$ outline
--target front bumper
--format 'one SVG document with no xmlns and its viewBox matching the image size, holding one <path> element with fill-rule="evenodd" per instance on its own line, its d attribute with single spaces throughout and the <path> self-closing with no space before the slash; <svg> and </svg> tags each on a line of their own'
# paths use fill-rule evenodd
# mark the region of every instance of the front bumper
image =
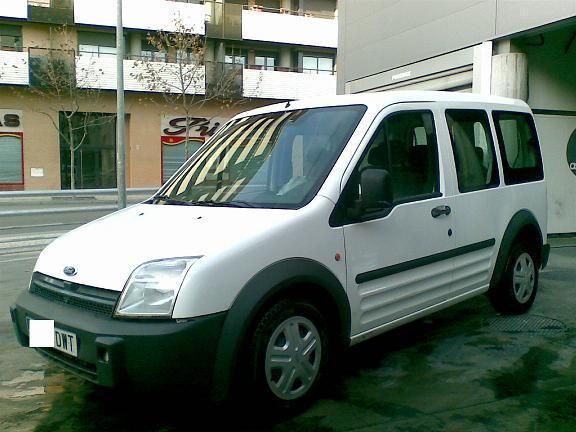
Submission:
<svg viewBox="0 0 576 432">
<path fill-rule="evenodd" d="M 211 384 L 216 349 L 225 315 L 221 313 L 187 320 L 122 320 L 96 314 L 64 304 L 59 304 L 32 294 L 27 291 L 19 296 L 16 303 L 11 309 L 11 316 L 19 343 L 24 346 L 29 346 L 28 319 L 39 319 L 54 320 L 56 327 L 76 334 L 78 342 L 78 358 L 74 357 L 51 348 L 37 348 L 38 352 L 68 370 L 94 383 L 109 387 L 119 387 L 128 386 L 147 389 L 170 385 L 191 385 L 195 389 L 208 390 Z"/>
</svg>

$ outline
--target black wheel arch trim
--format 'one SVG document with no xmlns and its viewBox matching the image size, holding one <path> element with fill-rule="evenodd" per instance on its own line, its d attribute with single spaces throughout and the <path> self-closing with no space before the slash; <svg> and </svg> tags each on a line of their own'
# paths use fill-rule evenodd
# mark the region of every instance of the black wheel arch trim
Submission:
<svg viewBox="0 0 576 432">
<path fill-rule="evenodd" d="M 541 253 L 544 246 L 543 238 L 541 229 L 537 220 L 533 214 L 527 210 L 524 209 L 517 212 L 511 219 L 503 235 L 490 284 L 490 290 L 494 289 L 499 285 L 504 273 L 509 254 L 521 231 L 528 227 L 532 227 L 537 231 L 539 238 L 537 238 L 539 250 L 535 251 L 537 254 L 536 258 L 541 260 Z M 539 261 L 539 265 L 543 264 Z"/>
<path fill-rule="evenodd" d="M 340 341 L 345 347 L 350 342 L 351 313 L 346 291 L 336 276 L 324 265 L 314 260 L 303 258 L 292 258 L 277 262 L 265 268 L 251 278 L 241 290 L 228 312 L 222 328 L 218 344 L 212 384 L 212 400 L 223 400 L 228 397 L 234 378 L 234 368 L 238 366 L 243 344 L 254 320 L 260 312 L 263 306 L 276 297 L 281 295 L 283 291 L 289 292 L 291 287 L 313 285 L 322 290 L 320 294 L 331 298 L 336 308 L 340 325 L 339 333 Z"/>
</svg>

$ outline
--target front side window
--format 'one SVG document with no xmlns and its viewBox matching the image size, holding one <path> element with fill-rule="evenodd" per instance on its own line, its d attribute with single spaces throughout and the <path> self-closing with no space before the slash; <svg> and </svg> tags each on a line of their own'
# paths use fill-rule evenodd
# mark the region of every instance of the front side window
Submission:
<svg viewBox="0 0 576 432">
<path fill-rule="evenodd" d="M 394 206 L 403 203 L 425 199 L 441 195 L 439 189 L 438 162 L 437 142 L 433 116 L 430 111 L 407 111 L 392 114 L 385 118 L 372 137 L 369 144 L 355 170 L 346 184 L 339 204 L 331 220 L 333 226 L 341 225 L 351 221 L 348 210 L 353 208 L 363 195 L 371 192 L 362 190 L 361 181 L 363 174 L 366 170 L 376 169 L 385 173 L 389 180 L 390 188 L 387 199 L 386 208 L 379 209 L 377 213 L 383 215 Z"/>
<path fill-rule="evenodd" d="M 363 105 L 295 110 L 272 113 L 238 119 L 222 128 L 209 142 L 206 148 L 200 151 L 177 176 L 172 178 L 161 192 L 156 203 L 280 208 L 299 208 L 311 200 L 323 183 L 357 125 L 366 109 Z"/>
<path fill-rule="evenodd" d="M 468 192 L 493 187 L 499 184 L 498 170 L 488 117 L 485 111 L 479 110 L 446 110 L 446 118 L 449 129 L 458 181 L 459 192 Z"/>
<path fill-rule="evenodd" d="M 391 114 L 386 118 L 372 138 L 368 151 L 358 167 L 358 174 L 363 170 L 370 167 L 385 169 L 390 174 L 392 185 L 393 199 L 394 203 L 409 201 L 421 196 L 426 196 L 438 191 L 438 161 L 435 129 L 432 113 L 427 111 L 410 111 Z"/>
<path fill-rule="evenodd" d="M 506 184 L 515 184 L 543 179 L 543 169 L 541 156 L 536 131 L 532 117 L 528 114 L 524 113 L 506 112 L 494 112 L 493 114 L 500 146 L 500 152 L 502 156 L 504 176 Z"/>
</svg>

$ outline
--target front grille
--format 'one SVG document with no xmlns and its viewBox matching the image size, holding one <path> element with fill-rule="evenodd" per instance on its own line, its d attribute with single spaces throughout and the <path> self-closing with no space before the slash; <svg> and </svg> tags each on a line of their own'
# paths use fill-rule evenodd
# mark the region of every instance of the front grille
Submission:
<svg viewBox="0 0 576 432">
<path fill-rule="evenodd" d="M 57 364 L 61 367 L 92 382 L 97 383 L 97 374 L 95 365 L 81 360 L 77 358 L 70 357 L 51 348 L 37 348 L 37 351 L 46 358 Z"/>
<path fill-rule="evenodd" d="M 30 287 L 30 293 L 59 304 L 63 304 L 77 308 L 93 312 L 100 315 L 112 316 L 120 293 L 99 288 L 92 287 L 58 279 L 36 272 L 33 275 Z"/>
</svg>

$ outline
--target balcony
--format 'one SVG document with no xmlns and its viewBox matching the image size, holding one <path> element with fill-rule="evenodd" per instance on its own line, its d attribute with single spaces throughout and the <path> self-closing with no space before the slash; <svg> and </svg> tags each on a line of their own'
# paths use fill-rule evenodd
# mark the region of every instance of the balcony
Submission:
<svg viewBox="0 0 576 432">
<path fill-rule="evenodd" d="M 174 63 L 154 62 L 144 63 L 138 59 L 124 60 L 124 85 L 126 91 L 136 91 L 158 93 L 166 92 L 173 93 L 181 93 L 181 88 L 177 81 L 181 73 L 178 64 Z M 89 88 L 105 90 L 115 90 L 117 85 L 116 55 L 100 57 L 82 56 L 76 58 L 76 78 L 77 86 L 81 88 Z M 191 65 L 184 65 L 185 72 L 189 78 L 190 85 L 185 92 L 189 94 L 205 94 L 205 67 L 198 68 Z M 147 73 L 147 69 L 152 71 Z"/>
<path fill-rule="evenodd" d="M 28 0 L 28 17 L 30 21 L 52 24 L 73 24 L 73 5 L 72 0 Z"/>
<path fill-rule="evenodd" d="M 7 51 L 0 51 L 0 84 L 13 85 L 29 85 L 29 67 L 28 54 L 27 52 Z"/>
<path fill-rule="evenodd" d="M 332 48 L 337 48 L 338 30 L 338 26 L 337 19 L 295 15 L 290 13 L 270 13 L 263 10 L 257 10 L 249 9 L 242 12 L 242 38 L 246 40 L 251 40 L 321 47 Z"/>
<path fill-rule="evenodd" d="M 172 31 L 176 20 L 181 21 L 183 25 L 198 34 L 205 34 L 205 28 L 206 6 L 200 4 L 176 2 L 161 0 L 148 0 L 144 2 L 140 0 L 123 0 L 123 26 L 128 29 L 159 30 Z M 94 25 L 110 27 L 116 27 L 117 0 L 74 0 L 74 17 L 76 24 Z"/>
<path fill-rule="evenodd" d="M 328 96 L 336 95 L 336 75 L 332 74 L 324 75 L 277 71 L 263 70 L 245 69 L 243 75 L 243 93 L 244 97 L 258 98 L 281 99 L 298 99 L 311 97 Z"/>
<path fill-rule="evenodd" d="M 23 19 L 27 19 L 28 15 L 28 0 L 12 0 L 8 1 L 0 1 L 0 17 L 11 18 Z"/>
<path fill-rule="evenodd" d="M 190 72 L 194 82 L 187 91 L 188 94 L 216 93 L 222 97 L 242 97 L 288 100 L 319 96 L 336 95 L 336 74 L 309 74 L 297 72 L 276 71 L 249 69 L 242 69 L 234 65 L 218 63 L 210 64 Z M 180 73 L 178 63 L 150 62 L 145 65 L 140 59 L 124 59 L 124 70 L 125 90 L 155 93 L 179 93 L 178 77 Z M 101 57 L 80 56 L 76 58 L 76 83 L 78 87 L 111 90 L 116 90 L 116 58 L 112 55 Z M 145 73 L 147 67 L 153 69 L 153 73 Z M 151 81 L 150 77 L 159 78 Z"/>
</svg>

